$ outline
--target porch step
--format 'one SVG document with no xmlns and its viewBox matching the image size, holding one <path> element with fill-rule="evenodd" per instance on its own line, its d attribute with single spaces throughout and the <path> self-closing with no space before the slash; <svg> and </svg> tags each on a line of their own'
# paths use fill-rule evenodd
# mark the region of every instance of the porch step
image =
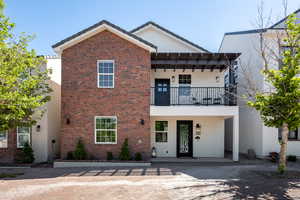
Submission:
<svg viewBox="0 0 300 200">
<path fill-rule="evenodd" d="M 234 161 L 228 158 L 170 158 L 166 157 L 162 158 L 163 157 L 159 158 L 152 158 L 151 161 L 153 163 L 203 163 L 218 162 L 222 163 L 226 162 L 234 162 Z"/>
</svg>

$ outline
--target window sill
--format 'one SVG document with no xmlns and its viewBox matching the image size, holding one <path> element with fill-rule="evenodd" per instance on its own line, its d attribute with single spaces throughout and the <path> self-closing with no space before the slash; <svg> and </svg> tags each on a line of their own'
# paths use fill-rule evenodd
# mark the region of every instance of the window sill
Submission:
<svg viewBox="0 0 300 200">
<path fill-rule="evenodd" d="M 110 142 L 97 142 L 94 144 L 117 144 L 117 142 L 114 143 Z"/>
</svg>

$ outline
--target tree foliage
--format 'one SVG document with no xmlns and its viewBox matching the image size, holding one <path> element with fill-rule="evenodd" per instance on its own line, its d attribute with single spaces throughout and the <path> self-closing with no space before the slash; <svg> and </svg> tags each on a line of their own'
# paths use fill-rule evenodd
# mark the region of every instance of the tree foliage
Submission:
<svg viewBox="0 0 300 200">
<path fill-rule="evenodd" d="M 2 0 L 0 0 L 0 130 L 7 130 L 11 128 L 15 128 L 17 126 L 30 126 L 36 123 L 36 122 L 42 115 L 44 110 L 41 108 L 50 98 L 49 94 L 51 90 L 47 82 L 49 80 L 48 71 L 42 68 L 46 61 L 43 57 L 38 57 L 35 51 L 28 48 L 28 44 L 34 37 L 23 34 L 16 36 L 12 33 L 15 24 L 10 22 L 8 18 L 3 15 L 2 10 L 4 4 Z"/>
</svg>

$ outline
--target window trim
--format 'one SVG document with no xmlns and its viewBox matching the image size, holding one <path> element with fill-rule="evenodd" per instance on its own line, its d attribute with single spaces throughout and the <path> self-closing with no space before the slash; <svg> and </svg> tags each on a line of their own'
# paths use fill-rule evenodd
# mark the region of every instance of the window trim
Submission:
<svg viewBox="0 0 300 200">
<path fill-rule="evenodd" d="M 94 138 L 95 144 L 117 144 L 117 133 L 118 125 L 117 127 L 118 123 L 117 116 L 95 116 L 94 119 Z M 97 130 L 114 130 L 115 132 L 115 142 L 97 142 Z M 116 121 L 116 129 L 97 129 L 96 126 L 96 121 L 97 119 L 101 119 L 104 118 L 114 118 Z"/>
<path fill-rule="evenodd" d="M 17 127 L 17 132 L 16 130 L 17 134 L 17 148 L 22 148 L 25 146 L 20 146 L 19 143 L 19 135 L 18 128 L 20 127 Z M 32 132 L 31 127 L 27 127 L 29 128 L 29 141 L 28 141 L 31 146 L 31 134 Z M 24 133 L 21 133 L 21 136 L 23 134 L 24 136 Z"/>
<path fill-rule="evenodd" d="M 169 134 L 169 121 L 165 120 L 155 120 L 154 126 L 155 138 L 155 143 L 161 143 L 165 144 L 168 143 L 169 139 L 168 134 L 169 136 L 168 132 Z M 160 122 L 158 121 L 167 122 L 167 131 L 156 131 L 156 122 Z M 166 133 L 167 135 L 167 141 L 165 142 L 157 142 L 156 139 L 156 133 Z"/>
<path fill-rule="evenodd" d="M 3 131 L 6 133 L 6 138 L 7 144 L 6 142 L 6 147 L 1 147 L 0 145 L 0 149 L 7 149 L 8 147 L 8 130 Z"/>
<path fill-rule="evenodd" d="M 113 60 L 97 60 L 97 87 L 100 88 L 114 88 L 115 84 L 114 81 L 115 83 L 115 61 Z M 100 86 L 99 79 L 100 81 L 100 75 L 112 75 L 113 77 L 113 85 L 111 86 Z M 99 64 L 102 63 L 112 63 L 113 65 L 113 73 L 100 73 L 99 70 Z"/>
</svg>

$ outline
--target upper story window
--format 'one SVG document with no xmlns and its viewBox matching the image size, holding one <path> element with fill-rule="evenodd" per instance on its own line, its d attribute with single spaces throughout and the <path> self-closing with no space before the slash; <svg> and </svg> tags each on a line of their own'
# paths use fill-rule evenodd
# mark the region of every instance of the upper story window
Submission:
<svg viewBox="0 0 300 200">
<path fill-rule="evenodd" d="M 183 75 L 179 75 L 179 96 L 190 96 L 191 90 L 190 92 L 191 82 L 191 75 L 189 74 L 185 74 Z"/>
<path fill-rule="evenodd" d="M 97 65 L 98 78 L 97 76 L 98 84 L 98 88 L 114 88 L 114 71 L 115 73 L 114 65 L 114 61 L 112 60 L 98 60 Z"/>
<path fill-rule="evenodd" d="M 30 143 L 30 137 L 31 131 L 30 127 L 17 127 L 17 147 L 19 148 L 23 148 L 25 143 L 27 142 Z"/>
<path fill-rule="evenodd" d="M 8 132 L 6 131 L 0 131 L 0 148 L 7 148 L 8 146 Z"/>
</svg>

